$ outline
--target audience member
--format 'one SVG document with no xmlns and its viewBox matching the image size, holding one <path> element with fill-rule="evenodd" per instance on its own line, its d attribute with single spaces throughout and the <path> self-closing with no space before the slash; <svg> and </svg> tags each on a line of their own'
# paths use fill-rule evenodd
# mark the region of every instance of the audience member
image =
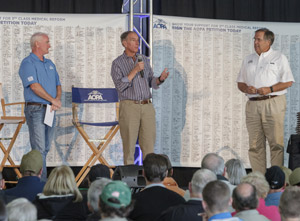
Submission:
<svg viewBox="0 0 300 221">
<path fill-rule="evenodd" d="M 294 169 L 289 178 L 290 185 L 293 186 L 300 186 L 300 167 L 295 169 Z"/>
<path fill-rule="evenodd" d="M 226 173 L 227 176 L 226 176 L 228 180 L 232 185 L 236 185 L 240 184 L 241 178 L 247 175 L 243 164 L 241 160 L 237 159 L 230 159 L 225 163 Z"/>
<path fill-rule="evenodd" d="M 109 169 L 106 165 L 101 164 L 97 164 L 92 166 L 88 174 L 89 187 L 93 181 L 94 181 L 100 178 L 105 178 L 109 179 L 111 178 L 110 174 L 110 170 Z"/>
<path fill-rule="evenodd" d="M 5 205 L 4 200 L 3 202 L 0 198 L 0 221 L 7 221 L 8 219 Z"/>
<path fill-rule="evenodd" d="M 25 198 L 18 198 L 9 203 L 6 208 L 7 210 L 8 221 L 33 221 L 37 220 L 37 210 L 35 206 L 29 201 Z"/>
<path fill-rule="evenodd" d="M 70 167 L 63 165 L 53 169 L 46 183 L 44 188 L 43 193 L 39 194 L 34 202 L 37 208 L 38 212 L 38 219 L 43 219 L 62 220 L 60 219 L 69 220 L 86 220 L 86 213 L 85 208 L 82 202 L 82 196 L 78 188 L 77 188 L 74 175 Z"/>
<path fill-rule="evenodd" d="M 202 170 L 197 170 L 194 174 L 190 183 L 189 184 L 190 199 L 185 203 L 177 206 L 171 207 L 164 212 L 162 214 L 158 220 L 161 221 L 170 221 L 168 220 L 177 221 L 183 221 L 181 220 L 191 221 L 202 220 L 202 218 L 200 214 L 204 212 L 204 210 L 202 206 L 202 193 L 203 189 L 208 182 L 212 181 L 217 180 L 217 178 L 215 174 L 211 171 L 207 169 L 200 169 Z"/>
<path fill-rule="evenodd" d="M 87 221 L 98 221 L 101 217 L 101 216 L 99 212 L 99 198 L 101 194 L 103 189 L 107 184 L 111 182 L 111 180 L 106 178 L 101 178 L 92 182 L 88 190 L 87 197 L 88 198 L 87 203 L 88 209 L 90 210 L 91 214 L 88 215 Z"/>
<path fill-rule="evenodd" d="M 208 169 L 215 173 L 217 175 L 217 179 L 227 184 L 230 190 L 231 195 L 232 193 L 232 192 L 235 187 L 234 185 L 233 185 L 225 178 L 226 170 L 224 163 L 224 159 L 220 156 L 214 153 L 207 153 L 202 160 L 201 164 L 201 168 L 206 169 Z"/>
<path fill-rule="evenodd" d="M 258 199 L 255 186 L 251 184 L 247 183 L 240 183 L 234 190 L 232 196 L 233 200 L 232 205 L 235 210 L 236 208 L 237 214 L 236 212 L 235 217 L 239 217 L 241 219 L 245 221 L 268 221 L 269 219 L 262 215 L 260 215 L 256 209 L 258 205 Z"/>
<path fill-rule="evenodd" d="M 286 189 L 281 196 L 280 200 L 279 209 L 282 221 L 299 221 L 300 219 L 300 188 L 296 186 L 292 186 L 294 187 L 287 187 Z"/>
<path fill-rule="evenodd" d="M 19 197 L 23 197 L 29 200 L 29 201 L 33 201 L 38 193 L 41 193 L 45 184 L 46 183 L 40 180 L 43 168 L 43 159 L 41 154 L 40 151 L 36 150 L 31 150 L 31 151 L 24 155 L 23 156 L 21 160 L 20 171 L 22 174 L 22 178 L 19 179 L 17 184 L 16 187 L 9 189 L 5 190 L 5 194 L 7 195 Z"/>
<path fill-rule="evenodd" d="M 173 174 L 173 169 L 171 163 L 171 162 L 168 156 L 164 154 L 161 154 L 162 156 L 166 158 L 168 164 L 167 165 L 168 173 L 163 182 L 163 184 L 166 188 L 175 192 L 182 196 L 184 196 L 185 192 L 183 189 L 179 188 L 179 187 L 176 181 L 172 178 Z"/>
<path fill-rule="evenodd" d="M 286 185 L 285 182 L 285 175 L 283 171 L 281 170 L 279 166 L 273 166 L 269 168 L 268 168 L 265 175 L 266 179 L 269 184 L 270 188 L 269 192 L 266 198 L 265 197 L 265 202 L 266 206 L 275 205 L 275 206 L 279 206 L 280 197 Z"/>
<path fill-rule="evenodd" d="M 128 220 L 126 218 L 133 208 L 133 204 L 131 198 L 131 193 L 130 189 L 127 185 L 127 184 L 121 181 L 112 181 L 105 186 L 100 196 L 100 201 L 99 205 L 102 218 L 101 220 L 104 221 L 124 221 Z"/>
<path fill-rule="evenodd" d="M 262 215 L 273 221 L 280 221 L 280 216 L 279 212 L 278 207 L 274 206 L 266 206 L 265 204 L 265 200 L 264 200 L 268 193 L 270 188 L 268 183 L 265 178 L 265 176 L 258 171 L 257 171 L 250 173 L 245 177 L 242 178 L 241 183 L 249 183 L 255 186 L 259 200 L 259 205 L 258 203 L 257 211 Z"/>
<path fill-rule="evenodd" d="M 163 181 L 167 174 L 167 161 L 162 155 L 151 153 L 147 154 L 143 162 L 143 175 L 146 181 L 146 186 L 144 190 L 138 193 L 133 196 L 135 200 L 135 205 L 134 209 L 130 215 L 129 218 L 136 221 L 152 221 L 157 219 L 161 214 L 164 211 L 170 207 L 178 205 L 186 201 L 178 194 L 168 189 L 163 185 Z"/>
<path fill-rule="evenodd" d="M 280 166 L 280 167 L 285 174 L 285 180 L 286 186 L 289 186 L 290 185 L 289 180 L 289 178 L 292 172 L 292 170 L 284 166 Z"/>
<path fill-rule="evenodd" d="M 236 217 L 232 217 L 231 214 L 228 209 L 231 204 L 230 190 L 228 186 L 224 182 L 217 180 L 216 181 L 212 181 L 207 184 L 204 188 L 202 193 L 203 199 L 202 204 L 205 211 L 205 215 L 203 216 L 207 216 L 208 220 L 217 220 L 236 221 L 240 220 L 240 219 Z"/>
<path fill-rule="evenodd" d="M 6 204 L 10 202 L 16 198 L 15 196 L 6 195 L 5 190 L 2 189 L 5 187 L 5 181 L 1 172 L 0 173 L 0 201 L 3 201 L 4 204 Z"/>
</svg>

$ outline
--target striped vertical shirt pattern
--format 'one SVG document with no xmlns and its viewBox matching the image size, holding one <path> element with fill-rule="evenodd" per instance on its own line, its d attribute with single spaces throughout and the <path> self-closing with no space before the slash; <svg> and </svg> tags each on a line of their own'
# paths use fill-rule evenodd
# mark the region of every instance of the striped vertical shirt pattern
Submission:
<svg viewBox="0 0 300 221">
<path fill-rule="evenodd" d="M 130 83 L 128 77 L 129 74 L 135 66 L 138 61 L 137 57 L 133 62 L 133 58 L 128 56 L 124 53 L 117 58 L 112 62 L 111 73 L 112 78 L 116 88 L 118 92 L 119 98 L 121 100 L 141 100 L 150 99 L 152 96 L 149 88 L 157 89 L 158 87 L 156 82 L 157 78 L 154 76 L 153 71 L 147 58 L 143 54 L 142 57 L 144 64 L 144 75 L 142 78 L 140 72 L 135 75 L 135 76 Z"/>
</svg>

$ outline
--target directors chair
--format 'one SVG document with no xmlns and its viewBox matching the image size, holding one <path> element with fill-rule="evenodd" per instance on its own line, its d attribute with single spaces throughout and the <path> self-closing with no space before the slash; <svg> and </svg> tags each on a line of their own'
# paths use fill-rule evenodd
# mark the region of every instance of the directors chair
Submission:
<svg viewBox="0 0 300 221">
<path fill-rule="evenodd" d="M 77 186 L 79 186 L 97 160 L 102 164 L 112 168 L 105 159 L 102 154 L 105 149 L 119 130 L 119 125 L 118 121 L 119 113 L 119 104 L 118 95 L 116 89 L 112 88 L 82 88 L 72 87 L 72 107 L 73 123 L 75 127 L 83 138 L 86 143 L 92 151 L 92 154 L 82 168 L 76 177 Z M 89 104 L 101 104 L 104 108 L 106 103 L 115 103 L 116 118 L 115 121 L 107 122 L 89 122 L 80 121 L 79 116 L 83 111 L 88 112 L 83 108 L 87 109 Z M 103 139 L 91 139 L 86 130 L 84 129 L 86 126 L 103 127 L 109 128 L 108 132 L 105 134 Z M 96 142 L 100 142 L 98 146 L 96 146 Z"/>
<path fill-rule="evenodd" d="M 18 168 L 19 166 L 15 164 L 11 157 L 10 158 L 10 153 L 14 144 L 23 124 L 25 123 L 25 119 L 24 112 L 25 102 L 7 103 L 5 103 L 5 102 L 2 90 L 2 85 L 0 82 L 0 95 L 2 110 L 3 116 L 1 116 L 0 123 L 0 131 L 2 131 L 2 136 L 0 139 L 0 147 L 4 155 L 2 161 L 1 159 L 0 169 L 1 173 L 3 171 L 4 167 L 12 167 L 18 177 L 19 178 L 23 177 L 22 176 Z M 14 133 L 12 137 L 3 137 L 3 133 L 2 129 L 7 125 L 17 125 L 17 126 Z M 18 111 L 19 110 L 21 106 L 21 111 L 19 115 L 17 116 L 7 116 L 7 108 L 12 109 L 9 107 L 14 107 L 12 106 L 19 107 Z M 10 140 L 10 143 L 9 143 L 7 148 L 6 149 L 2 142 L 7 140 Z M 6 165 L 7 160 L 10 164 L 11 165 Z M 8 183 L 15 183 L 13 182 L 5 181 Z"/>
</svg>

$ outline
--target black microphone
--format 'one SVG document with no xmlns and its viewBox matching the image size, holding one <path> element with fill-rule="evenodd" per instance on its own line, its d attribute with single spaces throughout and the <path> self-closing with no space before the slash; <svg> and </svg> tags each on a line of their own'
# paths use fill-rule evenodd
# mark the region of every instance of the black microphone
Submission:
<svg viewBox="0 0 300 221">
<path fill-rule="evenodd" d="M 138 62 L 142 62 L 143 60 L 142 61 L 142 57 L 143 56 L 139 55 L 136 57 L 138 58 Z M 142 79 L 144 76 L 144 72 L 142 69 L 140 72 Z"/>
</svg>

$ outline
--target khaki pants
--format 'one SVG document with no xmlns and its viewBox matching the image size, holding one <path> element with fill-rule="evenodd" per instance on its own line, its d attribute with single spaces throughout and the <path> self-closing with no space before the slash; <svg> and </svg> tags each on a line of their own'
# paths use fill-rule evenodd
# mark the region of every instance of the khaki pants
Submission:
<svg viewBox="0 0 300 221">
<path fill-rule="evenodd" d="M 120 111 L 119 120 L 120 130 L 123 146 L 124 161 L 124 165 L 133 164 L 134 162 L 134 156 L 136 141 L 139 136 L 139 144 L 141 148 L 143 155 L 143 159 L 149 153 L 153 153 L 156 136 L 155 111 L 152 103 L 146 104 L 136 104 L 132 101 L 128 100 L 124 100 L 120 102 Z"/>
<path fill-rule="evenodd" d="M 251 165 L 253 171 L 259 171 L 264 174 L 266 170 L 266 138 L 269 144 L 271 156 L 271 166 L 276 165 L 280 166 L 283 165 L 284 143 L 284 122 L 286 107 L 286 99 L 285 95 L 281 95 L 270 99 L 259 101 L 248 101 L 246 105 L 246 122 L 247 128 L 249 135 L 249 157 Z"/>
</svg>

